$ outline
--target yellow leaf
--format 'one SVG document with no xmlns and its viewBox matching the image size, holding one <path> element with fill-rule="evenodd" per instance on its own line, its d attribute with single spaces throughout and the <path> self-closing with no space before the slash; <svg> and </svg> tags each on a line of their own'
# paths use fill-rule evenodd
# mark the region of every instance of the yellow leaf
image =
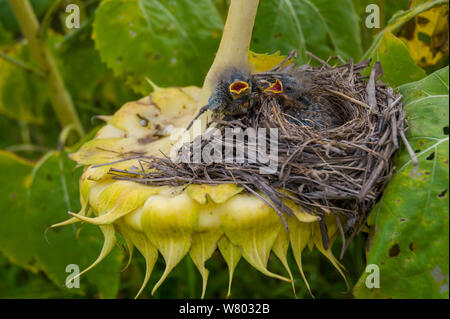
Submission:
<svg viewBox="0 0 450 319">
<path fill-rule="evenodd" d="M 244 189 L 234 184 L 205 185 L 199 185 L 195 184 L 190 186 L 186 189 L 186 193 L 192 198 L 201 204 L 206 204 L 209 197 L 214 203 L 219 204 L 223 203 L 230 198 L 239 193 Z"/>
<path fill-rule="evenodd" d="M 424 67 L 422 68 L 433 66 L 449 53 L 449 32 L 448 17 L 449 5 L 440 5 L 418 14 L 414 18 L 402 31 L 400 34 L 402 39 L 407 45 L 413 58 L 419 66 Z"/>
<path fill-rule="evenodd" d="M 248 62 L 252 73 L 258 73 L 267 71 L 278 65 L 280 63 L 287 57 L 285 56 L 281 56 L 279 50 L 273 54 L 266 54 L 268 53 L 260 54 L 249 51 Z M 294 62 L 291 60 L 285 64 L 288 65 Z"/>
</svg>

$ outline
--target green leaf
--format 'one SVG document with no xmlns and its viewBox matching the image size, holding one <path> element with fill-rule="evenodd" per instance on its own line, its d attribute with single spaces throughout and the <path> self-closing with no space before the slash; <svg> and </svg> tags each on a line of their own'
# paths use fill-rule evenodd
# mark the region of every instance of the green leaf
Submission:
<svg viewBox="0 0 450 319">
<path fill-rule="evenodd" d="M 11 32 L 5 29 L 3 25 L 0 20 L 0 47 L 1 49 L 4 45 L 5 46 L 12 44 L 13 40 L 13 36 Z"/>
<path fill-rule="evenodd" d="M 77 107 L 80 102 L 94 105 L 99 102 L 106 104 L 111 103 L 115 108 L 128 101 L 139 98 L 130 91 L 132 90 L 125 88 L 125 80 L 120 78 L 114 78 L 113 72 L 101 61 L 100 54 L 95 48 L 95 42 L 91 39 L 92 33 L 92 26 L 88 25 L 82 29 L 78 29 L 76 34 L 70 33 L 64 37 L 52 32 L 47 39 L 57 61 L 66 85 Z M 111 108 L 102 110 L 103 104 L 101 109 L 92 107 L 92 111 L 100 112 L 100 114 L 111 113 Z M 104 94 L 104 86 L 114 86 L 112 94 Z"/>
<path fill-rule="evenodd" d="M 0 113 L 12 118 L 20 120 L 29 123 L 42 123 L 44 119 L 42 115 L 44 106 L 48 99 L 45 87 L 41 79 L 28 71 L 18 66 L 0 58 Z M 28 47 L 23 44 L 16 44 L 7 54 L 12 58 L 21 62 L 29 63 L 31 59 Z"/>
<path fill-rule="evenodd" d="M 260 2 L 253 32 L 252 50 L 256 52 L 272 52 L 276 49 L 285 54 L 296 48 L 301 62 L 306 62 L 307 58 L 305 54 L 307 50 L 322 58 L 326 59 L 330 56 L 339 55 L 345 59 L 352 57 L 359 60 L 362 51 L 358 18 L 353 7 L 351 0 L 332 1 L 322 0 L 266 0 Z"/>
<path fill-rule="evenodd" d="M 380 288 L 367 288 L 365 284 L 368 273 L 363 274 L 354 290 L 355 296 L 359 298 L 449 298 L 449 139 L 448 135 L 449 121 L 449 68 L 446 67 L 419 81 L 404 85 L 399 88 L 404 97 L 403 102 L 408 116 L 409 128 L 407 136 L 411 145 L 416 152 L 419 162 L 416 172 L 404 146 L 397 156 L 395 164 L 397 168 L 380 201 L 373 210 L 369 223 L 374 225 L 372 229 L 373 233 L 367 255 L 367 264 L 377 264 L 380 270 Z"/>
<path fill-rule="evenodd" d="M 59 287 L 72 294 L 81 294 L 91 290 L 99 291 L 101 297 L 112 298 L 116 296 L 119 284 L 121 257 L 117 249 L 100 264 L 81 278 L 80 289 L 69 289 L 64 286 L 67 275 L 66 266 L 70 264 L 78 264 L 81 271 L 91 264 L 102 248 L 102 237 L 97 227 L 83 226 L 78 240 L 76 236 L 76 227 L 68 227 L 48 232 L 49 245 L 46 241 L 44 234 L 47 227 L 68 218 L 67 211 L 77 211 L 79 206 L 77 185 L 80 171 L 74 174 L 74 163 L 68 159 L 66 153 L 49 152 L 37 165 L 26 161 L 10 153 L 0 151 L 0 178 L 3 182 L 0 186 L 0 194 L 2 198 L 0 205 L 0 250 L 10 261 L 35 273 L 42 271 Z"/>
<path fill-rule="evenodd" d="M 94 38 L 102 59 L 118 75 L 125 75 L 129 80 L 129 85 L 142 94 L 148 94 L 150 87 L 145 80 L 146 76 L 159 85 L 163 86 L 178 85 L 176 86 L 200 85 L 212 62 L 219 43 L 223 23 L 217 10 L 211 0 L 182 0 L 178 1 L 138 0 L 127 1 L 115 0 L 103 1 L 98 9 L 94 23 Z"/>
<path fill-rule="evenodd" d="M 132 90 L 125 85 L 126 80 L 122 77 L 115 77 L 112 71 L 101 60 L 99 52 L 95 48 L 95 42 L 91 39 L 92 33 L 92 26 L 88 24 L 63 37 L 63 36 L 50 30 L 47 39 L 48 44 L 54 56 L 66 86 L 73 100 L 74 104 L 79 110 L 80 118 L 87 128 L 92 124 L 92 117 L 101 114 L 109 114 L 115 110 L 121 105 L 129 101 L 138 99 L 140 95 L 135 94 Z"/>
<path fill-rule="evenodd" d="M 58 50 L 59 45 L 63 42 L 62 37 L 55 34 L 50 37 L 51 45 L 54 51 L 54 55 L 58 61 L 58 66 L 61 71 L 63 77 L 66 85 L 70 92 L 72 97 L 77 100 L 92 101 L 98 93 L 96 90 L 101 82 L 108 78 L 111 74 L 104 63 L 101 62 L 98 51 L 95 50 L 94 43 L 90 37 L 91 27 L 85 33 L 77 37 L 76 41 L 73 41 L 70 46 Z"/>
<path fill-rule="evenodd" d="M 18 123 L 4 116 L 0 115 L 0 149 L 16 144 L 20 144 L 21 142 L 21 138 L 20 131 Z"/>
<path fill-rule="evenodd" d="M 418 80 L 426 76 L 425 71 L 419 67 L 411 56 L 408 48 L 405 43 L 391 33 L 391 32 L 386 31 L 378 46 L 371 57 L 373 61 L 378 61 L 381 63 L 383 70 L 383 75 L 381 79 L 392 86 L 396 87 L 402 84 Z"/>
<path fill-rule="evenodd" d="M 74 296 L 60 290 L 42 274 L 36 275 L 10 263 L 7 258 L 0 254 L 0 298 L 5 299 L 18 299 L 16 298 L 24 299 L 31 298 L 35 299 L 40 298 L 44 299 L 57 298 L 69 298 Z"/>
<path fill-rule="evenodd" d="M 376 35 L 380 32 L 381 27 L 383 29 L 388 23 L 388 22 L 394 14 L 398 14 L 402 11 L 407 9 L 410 2 L 410 0 L 398 0 L 394 1 L 388 0 L 352 0 L 353 4 L 358 15 L 360 20 L 361 35 L 363 46 L 364 51 L 367 50 L 372 43 Z M 367 28 L 366 23 L 366 19 L 369 17 L 369 21 L 373 17 L 368 16 L 373 13 L 373 11 L 367 12 L 366 11 L 367 6 L 373 4 L 377 5 L 379 9 L 379 20 L 380 24 L 380 28 L 376 28 Z"/>
</svg>

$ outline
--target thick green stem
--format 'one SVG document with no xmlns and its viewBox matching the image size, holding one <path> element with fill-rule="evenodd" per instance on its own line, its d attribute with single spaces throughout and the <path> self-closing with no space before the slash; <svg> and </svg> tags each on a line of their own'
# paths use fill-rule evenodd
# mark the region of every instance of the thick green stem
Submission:
<svg viewBox="0 0 450 319">
<path fill-rule="evenodd" d="M 63 80 L 58 70 L 54 59 L 47 46 L 40 37 L 39 28 L 39 23 L 28 0 L 8 0 L 16 16 L 22 31 L 29 43 L 30 50 L 37 65 L 46 75 L 45 79 L 52 104 L 55 111 L 62 126 L 73 125 L 81 136 L 85 133 L 71 98 L 63 82 Z"/>
</svg>

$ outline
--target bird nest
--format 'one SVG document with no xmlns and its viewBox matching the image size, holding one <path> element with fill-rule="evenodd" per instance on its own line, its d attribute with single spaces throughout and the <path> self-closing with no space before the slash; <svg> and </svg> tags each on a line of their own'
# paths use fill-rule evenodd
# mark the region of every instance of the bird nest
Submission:
<svg viewBox="0 0 450 319">
<path fill-rule="evenodd" d="M 146 169 L 144 173 L 132 176 L 134 172 L 112 171 L 116 178 L 132 180 L 150 185 L 175 185 L 235 183 L 256 196 L 260 197 L 278 213 L 285 224 L 283 214 L 292 214 L 291 209 L 284 203 L 291 201 L 299 205 L 308 213 L 321 216 L 336 214 L 345 218 L 336 218 L 344 241 L 346 233 L 350 233 L 350 239 L 360 230 L 372 208 L 379 198 L 393 170 L 392 160 L 394 152 L 399 148 L 399 136 L 407 143 L 404 133 L 407 127 L 400 96 L 378 79 L 382 72 L 380 65 L 376 62 L 367 77 L 360 72 L 369 67 L 369 60 L 358 63 L 339 61 L 337 66 L 317 58 L 321 66 L 302 66 L 302 70 L 312 83 L 305 96 L 316 108 L 298 107 L 293 111 L 285 106 L 280 96 L 260 93 L 252 97 L 252 106 L 245 115 L 212 118 L 207 126 L 223 134 L 215 135 L 206 132 L 181 147 L 178 156 L 183 150 L 199 147 L 203 150 L 214 140 L 222 143 L 222 152 L 231 142 L 234 157 L 244 148 L 250 150 L 255 147 L 247 138 L 242 145 L 235 145 L 223 133 L 228 129 L 244 129 L 252 128 L 256 131 L 265 128 L 268 136 L 271 128 L 277 128 L 277 164 L 275 170 L 269 173 L 261 173 L 261 167 L 268 165 L 252 158 L 255 152 L 246 151 L 243 160 L 234 163 L 225 161 L 213 162 L 196 161 L 191 157 L 186 161 L 178 161 L 168 157 L 146 157 L 139 160 Z M 325 222 L 321 222 L 322 242 L 327 249 L 329 242 Z M 341 225 L 341 219 L 346 221 Z M 302 115 L 301 120 L 297 113 Z"/>
</svg>

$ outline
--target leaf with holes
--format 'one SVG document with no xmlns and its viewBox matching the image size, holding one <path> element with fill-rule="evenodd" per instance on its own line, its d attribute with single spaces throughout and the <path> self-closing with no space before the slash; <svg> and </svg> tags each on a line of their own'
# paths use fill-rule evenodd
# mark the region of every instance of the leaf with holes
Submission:
<svg viewBox="0 0 450 319">
<path fill-rule="evenodd" d="M 366 282 L 374 283 L 374 272 L 364 273 L 355 288 L 354 293 L 357 298 L 449 298 L 449 196 L 448 192 L 449 178 L 449 68 L 446 67 L 419 81 L 404 85 L 399 88 L 404 97 L 403 101 L 405 110 L 408 116 L 409 128 L 407 136 L 419 160 L 419 167 L 415 170 L 407 151 L 403 146 L 396 159 L 396 170 L 393 177 L 385 191 L 383 197 L 374 209 L 369 221 L 372 226 L 366 264 L 376 264 L 379 268 L 380 288 L 367 288 Z"/>
<path fill-rule="evenodd" d="M 46 242 L 44 233 L 47 227 L 65 217 L 68 210 L 78 211 L 79 206 L 77 181 L 80 173 L 74 174 L 73 170 L 75 165 L 68 159 L 66 154 L 55 152 L 48 153 L 38 164 L 31 163 L 7 152 L 0 151 L 0 179 L 7 182 L 0 183 L 0 193 L 2 197 L 0 204 L 0 250 L 11 262 L 35 273 L 42 271 L 58 286 L 63 290 L 66 277 L 73 272 L 66 273 L 66 267 L 70 264 L 77 264 L 81 271 L 93 262 L 92 257 L 99 253 L 102 246 L 98 229 L 89 225 L 80 230 L 82 235 L 77 241 L 77 229 L 68 227 L 57 232 L 49 230 L 48 237 L 50 244 Z M 95 286 L 92 290 L 99 291 L 101 296 L 107 298 L 112 298 L 116 296 L 118 290 L 121 262 L 121 255 L 116 251 L 110 256 L 103 263 L 80 279 L 80 289 L 68 289 L 64 292 L 75 294 L 81 294 L 89 291 L 89 287 Z"/>
<path fill-rule="evenodd" d="M 424 68 L 436 65 L 438 62 L 449 54 L 449 28 L 448 19 L 449 7 L 447 2 L 447 4 L 434 7 L 417 15 L 403 31 L 401 34 L 402 40 L 407 44 L 412 56 L 418 65 Z"/>
<path fill-rule="evenodd" d="M 162 86 L 173 86 L 200 85 L 214 57 L 215 52 L 218 46 L 223 24 L 219 14 L 212 1 L 208 0 L 195 1 L 191 0 L 170 1 L 150 0 L 135 0 L 131 1 L 113 0 L 103 1 L 98 9 L 94 23 L 94 38 L 102 59 L 117 74 L 126 76 L 129 80 L 129 84 L 139 93 L 148 94 L 150 87 L 146 81 L 145 77 Z"/>
<path fill-rule="evenodd" d="M 308 50 L 320 57 L 326 59 L 330 56 L 339 55 L 345 59 L 351 57 L 358 59 L 362 52 L 358 18 L 353 7 L 352 1 L 348 0 L 335 1 L 321 0 L 300 0 L 296 1 L 286 0 L 265 0 L 260 2 L 253 33 L 252 50 L 259 52 L 273 52 L 274 48 L 280 49 L 284 55 L 294 48 L 298 51 L 300 61 L 306 63 L 307 59 L 304 51 Z"/>
</svg>

